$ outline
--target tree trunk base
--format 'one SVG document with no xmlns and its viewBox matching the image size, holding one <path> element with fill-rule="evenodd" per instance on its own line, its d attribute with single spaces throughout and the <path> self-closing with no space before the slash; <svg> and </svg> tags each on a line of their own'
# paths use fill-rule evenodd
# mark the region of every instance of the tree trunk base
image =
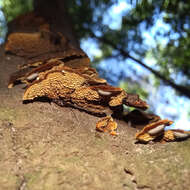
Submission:
<svg viewBox="0 0 190 190">
<path fill-rule="evenodd" d="M 115 137 L 95 131 L 95 125 L 99 118 L 69 107 L 62 108 L 52 104 L 41 102 L 36 102 L 29 104 L 22 104 L 22 98 L 23 90 L 19 85 L 12 89 L 7 89 L 7 84 L 10 74 L 16 69 L 17 65 L 23 63 L 22 58 L 4 54 L 3 46 L 0 50 L 0 74 L 1 78 L 0 83 L 0 98 L 1 102 L 0 109 L 0 147 L 1 151 L 0 172 L 0 187 L 3 189 L 93 189 L 114 189 L 141 189 L 145 190 L 155 189 L 172 190 L 188 189 L 190 185 L 190 165 L 189 161 L 190 153 L 189 149 L 190 145 L 190 141 L 161 144 L 152 144 L 144 145 L 135 143 L 134 137 L 137 130 L 129 126 L 123 121 L 118 121 L 118 131 L 119 135 Z"/>
</svg>

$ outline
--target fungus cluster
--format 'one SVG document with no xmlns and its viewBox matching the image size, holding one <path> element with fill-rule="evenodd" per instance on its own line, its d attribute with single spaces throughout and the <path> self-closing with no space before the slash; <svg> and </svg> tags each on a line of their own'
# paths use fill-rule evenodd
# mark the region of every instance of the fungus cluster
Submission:
<svg viewBox="0 0 190 190">
<path fill-rule="evenodd" d="M 96 130 L 103 132 L 107 132 L 112 135 L 116 135 L 117 124 L 108 113 L 115 113 L 123 111 L 123 105 L 129 106 L 144 110 L 148 109 L 148 104 L 144 101 L 136 94 L 129 94 L 122 89 L 117 87 L 110 86 L 105 79 L 99 78 L 97 71 L 90 66 L 90 60 L 86 54 L 81 49 L 75 48 L 70 44 L 68 39 L 59 32 L 51 32 L 49 25 L 46 21 L 38 17 L 34 14 L 28 14 L 22 22 L 21 18 L 15 21 L 22 29 L 23 21 L 28 28 L 26 29 L 30 30 L 30 26 L 28 25 L 26 20 L 34 20 L 33 24 L 36 28 L 36 30 L 31 32 L 20 32 L 18 31 L 9 35 L 5 46 L 5 51 L 24 58 L 26 62 L 25 64 L 19 66 L 17 71 L 10 76 L 8 87 L 10 88 L 19 83 L 27 85 L 23 96 L 23 100 L 28 102 L 38 100 L 41 98 L 47 98 L 51 101 L 61 106 L 68 105 L 95 115 L 102 116 L 106 116 L 98 121 L 96 125 Z M 156 140 L 161 137 L 164 141 L 173 141 L 177 139 L 182 139 L 190 137 L 190 133 L 180 130 L 172 130 L 164 131 L 165 127 L 174 123 L 168 119 L 162 120 L 158 117 L 153 122 L 145 126 L 141 131 L 136 134 L 136 139 L 141 142 L 147 142 Z"/>
</svg>

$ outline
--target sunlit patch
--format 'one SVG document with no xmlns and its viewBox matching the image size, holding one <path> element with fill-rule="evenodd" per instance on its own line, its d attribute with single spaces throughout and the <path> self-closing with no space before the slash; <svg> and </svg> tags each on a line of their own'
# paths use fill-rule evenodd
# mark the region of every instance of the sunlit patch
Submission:
<svg viewBox="0 0 190 190">
<path fill-rule="evenodd" d="M 163 123 L 162 125 L 160 125 L 154 128 L 149 130 L 148 133 L 148 134 L 153 135 L 154 135 L 158 134 L 164 130 L 165 126 Z"/>
<path fill-rule="evenodd" d="M 111 95 L 111 92 L 104 91 L 102 90 L 98 90 L 98 93 L 101 95 L 107 96 Z"/>
<path fill-rule="evenodd" d="M 113 6 L 110 11 L 113 13 L 111 14 L 120 14 L 120 13 L 129 9 L 132 7 L 130 3 L 129 5 L 126 1 L 119 1 L 118 4 Z"/>
<path fill-rule="evenodd" d="M 111 29 L 116 30 L 121 28 L 122 19 L 122 15 L 128 11 L 132 8 L 132 5 L 131 4 L 126 2 L 126 1 L 121 0 L 119 1 L 117 2 L 119 3 L 115 3 L 106 13 L 105 15 L 104 13 L 103 19 L 103 23 L 109 26 L 110 28 Z"/>
<path fill-rule="evenodd" d="M 173 127 L 170 126 L 166 127 L 166 130 L 175 129 L 179 130 L 190 131 L 190 121 L 188 120 L 187 119 L 187 114 L 183 113 L 184 114 L 180 114 L 182 115 L 181 118 L 180 118 L 176 121 L 175 122 L 172 126 Z"/>
<path fill-rule="evenodd" d="M 38 73 L 32 73 L 31 75 L 27 76 L 27 80 L 30 81 L 34 80 L 38 77 Z"/>
</svg>

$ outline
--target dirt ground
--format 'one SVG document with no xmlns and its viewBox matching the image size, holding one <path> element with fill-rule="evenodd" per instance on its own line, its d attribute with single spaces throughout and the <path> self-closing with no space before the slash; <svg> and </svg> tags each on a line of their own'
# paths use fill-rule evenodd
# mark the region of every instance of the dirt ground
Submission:
<svg viewBox="0 0 190 190">
<path fill-rule="evenodd" d="M 62 108 L 46 102 L 36 102 L 28 104 L 22 104 L 23 89 L 19 85 L 11 89 L 7 89 L 7 83 L 10 73 L 14 72 L 18 64 L 24 63 L 22 59 L 11 55 L 4 55 L 3 46 L 0 49 L 0 151 L 0 189 L 13 190 L 63 190 L 72 190 L 77 189 L 84 190 L 88 189 L 93 190 L 147 190 L 190 190 L 190 140 L 182 142 L 167 143 L 163 144 L 158 143 L 145 145 L 141 144 L 135 144 L 134 136 L 137 130 L 129 126 L 123 121 L 118 121 L 118 127 L 119 137 L 113 137 L 106 134 L 99 133 L 95 131 L 95 125 L 99 118 L 71 108 Z"/>
</svg>

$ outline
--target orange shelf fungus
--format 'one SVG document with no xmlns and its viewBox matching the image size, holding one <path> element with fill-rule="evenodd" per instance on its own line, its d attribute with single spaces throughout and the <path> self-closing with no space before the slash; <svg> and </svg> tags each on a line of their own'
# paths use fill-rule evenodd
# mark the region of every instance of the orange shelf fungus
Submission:
<svg viewBox="0 0 190 190">
<path fill-rule="evenodd" d="M 137 141 L 146 143 L 150 141 L 152 141 L 161 136 L 165 133 L 164 132 L 165 127 L 170 125 L 174 122 L 173 121 L 166 119 L 162 120 L 160 120 L 147 125 L 143 128 L 140 132 L 136 133 L 135 138 Z"/>
<path fill-rule="evenodd" d="M 99 120 L 96 124 L 96 130 L 102 132 L 106 132 L 110 134 L 111 135 L 115 136 L 117 135 L 116 131 L 117 127 L 117 123 L 115 122 L 111 116 L 107 116 Z"/>
</svg>

